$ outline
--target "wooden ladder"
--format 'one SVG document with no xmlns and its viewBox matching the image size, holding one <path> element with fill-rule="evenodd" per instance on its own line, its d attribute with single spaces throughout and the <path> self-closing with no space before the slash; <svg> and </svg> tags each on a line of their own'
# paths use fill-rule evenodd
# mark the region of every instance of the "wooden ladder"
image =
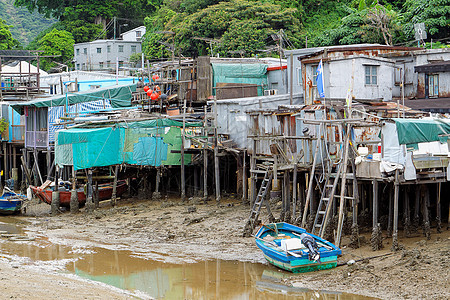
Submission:
<svg viewBox="0 0 450 300">
<path fill-rule="evenodd" d="M 349 176 L 348 170 L 350 139 L 350 125 L 346 125 L 346 133 L 343 144 L 343 156 L 342 160 L 338 165 L 335 173 L 328 173 L 327 178 L 321 197 L 315 218 L 312 233 L 315 233 L 318 229 L 318 235 L 323 238 L 331 214 L 331 210 L 334 198 L 340 199 L 340 208 L 337 235 L 335 239 L 335 242 L 338 246 L 342 230 L 344 206 L 345 200 L 354 200 L 353 196 L 346 196 L 347 180 L 353 177 L 352 179 L 356 178 L 354 167 L 352 176 Z M 341 184 L 340 194 L 336 196 L 336 191 L 339 180 Z"/>
<path fill-rule="evenodd" d="M 265 202 L 271 221 L 272 222 L 274 218 L 270 209 L 270 205 L 265 200 L 272 181 L 273 175 L 273 170 L 269 169 L 265 171 L 264 178 L 262 182 L 257 196 L 251 210 L 250 216 L 244 228 L 243 237 L 250 237 L 256 225 L 257 219 L 258 219 L 263 202 Z"/>
</svg>

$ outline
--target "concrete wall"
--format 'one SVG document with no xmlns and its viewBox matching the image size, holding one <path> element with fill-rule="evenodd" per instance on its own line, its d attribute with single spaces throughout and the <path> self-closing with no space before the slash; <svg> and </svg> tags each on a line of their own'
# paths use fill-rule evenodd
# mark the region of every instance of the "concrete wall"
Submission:
<svg viewBox="0 0 450 300">
<path fill-rule="evenodd" d="M 116 67 L 116 61 L 119 60 L 119 67 L 129 67 L 129 57 L 133 54 L 142 52 L 141 42 L 117 40 L 98 40 L 94 42 L 74 44 L 74 64 L 76 70 L 96 70 L 109 69 L 114 70 Z"/>
<path fill-rule="evenodd" d="M 394 62 L 388 59 L 377 57 L 357 56 L 326 61 L 323 62 L 323 71 L 325 98 L 332 99 L 345 99 L 349 89 L 353 90 L 353 96 L 357 99 L 371 100 L 380 99 L 387 101 L 392 99 L 392 91 L 394 71 Z M 316 73 L 318 63 L 308 63 L 304 65 L 304 72 L 306 85 L 305 92 L 305 103 L 310 104 L 318 98 L 317 86 L 314 83 L 314 76 Z M 377 84 L 365 84 L 365 70 L 366 66 L 373 66 L 377 68 Z"/>
<path fill-rule="evenodd" d="M 121 36 L 123 41 L 140 41 L 146 32 L 146 27 L 144 26 L 140 26 L 129 31 L 122 33 Z"/>
</svg>

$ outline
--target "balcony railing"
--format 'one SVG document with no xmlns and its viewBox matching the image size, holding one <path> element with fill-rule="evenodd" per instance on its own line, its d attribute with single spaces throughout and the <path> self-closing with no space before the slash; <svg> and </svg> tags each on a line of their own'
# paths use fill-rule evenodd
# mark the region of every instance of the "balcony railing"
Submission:
<svg viewBox="0 0 450 300">
<path fill-rule="evenodd" d="M 36 148 L 47 148 L 48 146 L 48 132 L 46 131 L 27 131 L 26 134 L 26 139 L 25 143 L 26 143 L 25 147 Z"/>
</svg>

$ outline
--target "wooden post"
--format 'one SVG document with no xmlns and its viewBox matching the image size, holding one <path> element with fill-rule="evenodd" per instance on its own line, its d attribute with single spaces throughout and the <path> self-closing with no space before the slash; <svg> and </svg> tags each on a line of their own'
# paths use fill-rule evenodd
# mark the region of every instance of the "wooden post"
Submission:
<svg viewBox="0 0 450 300">
<path fill-rule="evenodd" d="M 375 179 L 372 180 L 373 192 L 373 228 L 377 227 L 378 225 L 378 181 Z"/>
<path fill-rule="evenodd" d="M 207 177 L 208 159 L 208 155 L 207 151 L 208 147 L 208 141 L 207 120 L 207 107 L 205 104 L 204 109 L 204 120 L 203 129 L 205 140 L 205 142 L 203 146 L 203 199 L 205 204 L 206 204 L 208 197 L 208 190 Z"/>
<path fill-rule="evenodd" d="M 112 190 L 111 205 L 114 207 L 116 205 L 117 197 L 117 185 L 118 177 L 119 165 L 116 165 L 114 171 L 113 192 Z"/>
<path fill-rule="evenodd" d="M 428 185 L 424 184 L 423 187 L 424 196 L 422 199 L 422 206 L 423 224 L 424 236 L 426 236 L 427 240 L 430 240 L 431 238 L 430 224 L 429 219 L 428 210 L 429 196 L 430 198 L 429 192 Z"/>
<path fill-rule="evenodd" d="M 437 185 L 437 190 L 436 209 L 436 214 L 437 228 L 437 232 L 440 233 L 442 232 L 441 215 L 441 183 L 440 181 Z"/>
<path fill-rule="evenodd" d="M 297 167 L 298 169 L 297 164 L 294 165 L 293 176 L 293 190 L 292 194 L 293 198 L 293 208 L 292 217 L 292 221 L 295 222 L 296 218 L 297 200 L 297 175 L 298 177 L 297 171 L 298 173 Z"/>
<path fill-rule="evenodd" d="M 38 160 L 38 156 L 37 151 L 35 148 L 33 152 L 34 160 L 34 164 L 35 170 L 39 177 L 41 184 L 43 184 L 44 183 L 39 169 Z"/>
<path fill-rule="evenodd" d="M 186 108 L 186 99 L 184 99 L 183 116 L 183 120 L 182 133 L 181 138 L 182 136 L 181 145 L 181 201 L 185 201 L 186 196 L 185 185 L 185 170 L 184 157 L 185 137 L 185 128 Z"/>
<path fill-rule="evenodd" d="M 52 215 L 56 215 L 59 211 L 60 201 L 60 193 L 58 189 L 59 187 L 58 176 L 58 172 L 59 168 L 60 167 L 56 166 L 55 173 L 55 179 L 54 181 L 55 185 L 54 190 L 52 193 L 51 212 Z"/>
<path fill-rule="evenodd" d="M 218 142 L 218 122 L 217 120 L 218 116 L 217 105 L 217 101 L 215 97 L 214 99 L 214 146 L 215 174 L 215 182 L 216 198 L 216 202 L 220 204 L 220 175 L 219 171 Z"/>
<path fill-rule="evenodd" d="M 152 196 L 153 201 L 154 200 L 158 200 L 161 199 L 161 194 L 159 190 L 161 177 L 161 167 L 157 167 L 156 170 L 156 175 L 155 190 Z"/>
<path fill-rule="evenodd" d="M 394 199 L 393 194 L 393 189 L 392 185 L 388 183 L 389 185 L 388 192 L 389 206 L 388 219 L 388 223 L 387 232 L 388 236 L 392 236 L 392 232 L 393 214 L 393 203 Z"/>
<path fill-rule="evenodd" d="M 93 194 L 94 206 L 96 209 L 99 208 L 99 187 L 98 180 L 96 180 L 95 183 L 95 190 Z"/>
<path fill-rule="evenodd" d="M 398 209 L 399 191 L 398 170 L 395 170 L 394 192 L 394 203 L 393 228 L 393 235 L 392 251 L 396 251 L 399 249 L 398 240 Z"/>
<path fill-rule="evenodd" d="M 93 202 L 93 196 L 92 177 L 92 170 L 90 167 L 88 170 L 87 192 L 86 201 L 86 211 L 89 213 L 94 211 L 95 207 L 94 203 Z"/>
<path fill-rule="evenodd" d="M 410 203 L 409 196 L 409 188 L 407 185 L 403 194 L 404 196 L 404 236 L 408 237 L 409 236 L 410 236 L 411 225 L 410 218 L 410 208 L 409 201 Z"/>
<path fill-rule="evenodd" d="M 371 242 L 372 250 L 376 251 L 381 249 L 382 248 L 382 244 L 381 231 L 380 225 L 378 222 L 378 204 L 379 200 L 378 193 L 378 181 L 375 179 L 372 180 L 373 190 L 373 222 L 373 227 L 372 231 Z"/>
<path fill-rule="evenodd" d="M 26 176 L 26 178 L 28 182 L 27 186 L 28 185 L 32 185 L 32 179 L 28 169 L 26 163 L 24 159 L 24 156 L 21 156 L 21 160 L 23 168 L 23 170 Z"/>
<path fill-rule="evenodd" d="M 242 174 L 242 190 L 243 188 L 242 195 L 242 202 L 243 204 L 246 203 L 247 199 L 247 181 L 246 162 L 246 151 L 244 148 L 243 156 L 242 169 L 243 167 Z"/>
<path fill-rule="evenodd" d="M 314 156 L 313 164 L 311 170 L 309 178 L 308 191 L 306 197 L 301 226 L 302 227 L 304 228 L 306 224 L 306 220 L 308 211 L 308 207 L 310 204 L 313 188 L 314 179 L 314 175 L 317 159 L 317 158 L 319 151 L 319 146 L 321 139 L 321 134 L 322 126 L 320 123 L 319 127 L 318 134 L 316 142 L 316 150 Z"/>
<path fill-rule="evenodd" d="M 79 211 L 79 207 L 78 194 L 76 188 L 76 173 L 73 165 L 72 168 L 72 186 L 70 204 L 70 212 L 73 213 L 78 213 Z"/>
</svg>

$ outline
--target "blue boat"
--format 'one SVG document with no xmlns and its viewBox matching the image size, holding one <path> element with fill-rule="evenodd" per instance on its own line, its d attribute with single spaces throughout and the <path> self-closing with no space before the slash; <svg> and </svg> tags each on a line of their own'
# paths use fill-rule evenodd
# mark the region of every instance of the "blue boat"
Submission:
<svg viewBox="0 0 450 300">
<path fill-rule="evenodd" d="M 6 215 L 8 214 L 12 214 L 20 212 L 22 205 L 23 201 L 27 198 L 23 195 L 17 194 L 13 192 L 4 192 L 2 196 L 0 196 L 0 214 Z"/>
<path fill-rule="evenodd" d="M 262 251 L 267 261 L 277 267 L 295 273 L 300 273 L 333 268 L 337 266 L 337 256 L 343 254 L 341 250 L 333 244 L 328 241 L 309 233 L 304 229 L 287 223 L 281 222 L 262 225 L 255 236 L 256 244 Z"/>
</svg>

